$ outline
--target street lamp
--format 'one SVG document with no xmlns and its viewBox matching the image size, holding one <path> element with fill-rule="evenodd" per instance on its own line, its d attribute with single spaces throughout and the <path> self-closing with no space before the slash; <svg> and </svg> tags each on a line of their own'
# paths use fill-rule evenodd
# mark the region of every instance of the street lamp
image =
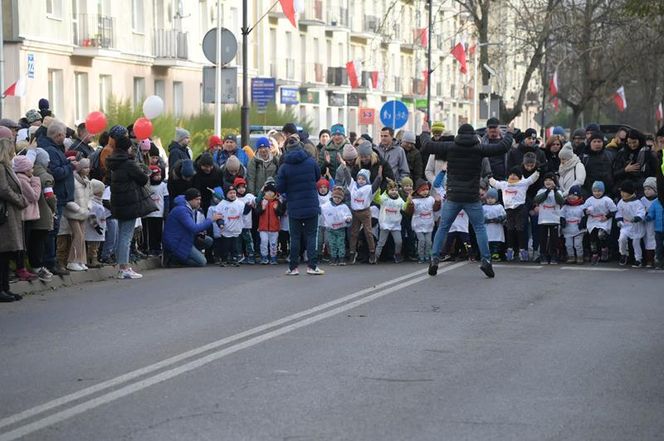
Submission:
<svg viewBox="0 0 664 441">
<path fill-rule="evenodd" d="M 477 43 L 474 55 L 474 97 L 473 101 L 474 105 L 473 118 L 473 125 L 476 129 L 477 127 L 479 116 L 479 105 L 478 82 L 478 56 L 479 48 L 486 46 L 502 46 L 503 42 L 495 43 L 483 42 L 485 43 Z M 489 78 L 489 91 L 487 101 L 487 113 L 490 118 L 491 96 L 491 84 Z M 484 63 L 483 68 L 492 76 L 496 76 L 496 71 L 488 65 Z"/>
</svg>

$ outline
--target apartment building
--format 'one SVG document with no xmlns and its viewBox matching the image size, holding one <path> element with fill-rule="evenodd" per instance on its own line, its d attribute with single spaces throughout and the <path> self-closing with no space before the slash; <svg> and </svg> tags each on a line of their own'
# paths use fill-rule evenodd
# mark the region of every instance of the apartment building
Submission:
<svg viewBox="0 0 664 441">
<path fill-rule="evenodd" d="M 248 73 L 250 77 L 269 77 L 277 79 L 275 99 L 278 106 L 291 108 L 301 119 L 309 120 L 316 130 L 341 121 L 351 130 L 374 133 L 381 127 L 377 112 L 386 100 L 403 100 L 411 110 L 407 128 L 418 130 L 425 118 L 426 98 L 426 44 L 432 44 L 431 105 L 432 119 L 443 120 L 450 131 L 473 118 L 474 102 L 472 57 L 466 75 L 460 73 L 458 63 L 449 53 L 455 44 L 465 38 L 469 44 L 473 33 L 472 23 L 453 0 L 434 0 L 432 41 L 427 41 L 428 8 L 426 0 L 306 0 L 298 18 L 298 28 L 293 27 L 277 5 L 254 28 L 249 37 Z M 181 117 L 212 108 L 202 100 L 202 68 L 210 64 L 202 53 L 201 42 L 206 32 L 216 25 L 217 2 L 212 0 L 2 0 L 5 47 L 5 86 L 20 77 L 26 80 L 26 95 L 5 98 L 5 115 L 17 117 L 35 106 L 40 98 L 47 97 L 55 114 L 70 124 L 82 120 L 92 110 L 105 110 L 110 95 L 140 105 L 146 97 L 153 94 L 163 97 L 167 111 Z M 222 0 L 222 24 L 237 36 L 239 53 L 230 65 L 238 65 L 238 75 L 242 75 L 242 1 Z M 248 12 L 251 27 L 274 5 L 274 0 L 250 0 Z M 346 67 L 348 61 L 357 61 L 359 88 L 351 88 Z M 374 109 L 376 116 L 373 124 L 360 125 L 360 109 Z"/>
</svg>

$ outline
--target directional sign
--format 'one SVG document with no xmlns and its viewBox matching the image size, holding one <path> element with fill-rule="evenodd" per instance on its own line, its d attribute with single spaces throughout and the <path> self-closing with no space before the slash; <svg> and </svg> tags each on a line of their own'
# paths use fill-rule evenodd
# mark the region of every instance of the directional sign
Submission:
<svg viewBox="0 0 664 441">
<path fill-rule="evenodd" d="M 393 101 L 389 101 L 384 104 L 380 111 L 380 120 L 383 125 L 395 129 L 401 128 L 407 123 L 409 114 L 407 107 L 403 102 L 394 100 Z"/>
<path fill-rule="evenodd" d="M 253 78 L 252 81 L 251 88 L 252 102 L 256 104 L 259 107 L 267 107 L 268 103 L 275 101 L 276 87 L 276 78 Z"/>
</svg>

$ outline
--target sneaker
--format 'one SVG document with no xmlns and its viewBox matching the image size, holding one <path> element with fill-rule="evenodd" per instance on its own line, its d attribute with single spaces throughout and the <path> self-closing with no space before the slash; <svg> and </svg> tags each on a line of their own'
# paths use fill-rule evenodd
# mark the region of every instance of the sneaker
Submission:
<svg viewBox="0 0 664 441">
<path fill-rule="evenodd" d="M 249 265 L 253 265 L 257 262 L 256 261 L 254 256 L 250 256 L 246 258 L 245 263 Z"/>
<path fill-rule="evenodd" d="M 603 262 L 607 262 L 609 259 L 609 249 L 606 247 L 605 247 L 601 249 L 601 255 L 600 260 Z"/>
<path fill-rule="evenodd" d="M 558 265 L 558 263 L 559 263 L 557 258 L 553 257 L 547 262 L 551 265 Z"/>
<path fill-rule="evenodd" d="M 376 255 L 373 251 L 369 256 L 369 264 L 373 264 L 372 265 L 377 263 Z"/>
<path fill-rule="evenodd" d="M 353 265 L 356 264 L 357 257 L 357 253 L 355 252 L 350 252 L 349 257 L 349 264 Z"/>
<path fill-rule="evenodd" d="M 436 276 L 438 271 L 438 267 L 440 260 L 438 257 L 432 257 L 429 266 L 428 270 L 428 274 L 431 276 Z"/>
<path fill-rule="evenodd" d="M 135 272 L 130 268 L 127 269 L 118 271 L 117 279 L 139 279 L 143 277 L 142 275 Z"/>
<path fill-rule="evenodd" d="M 19 294 L 13 293 L 9 291 L 6 291 L 5 294 L 14 298 L 15 301 L 19 301 L 23 299 L 23 296 Z"/>
<path fill-rule="evenodd" d="M 299 276 L 299 271 L 297 267 L 293 269 L 289 269 L 285 274 L 289 276 Z"/>
<path fill-rule="evenodd" d="M 632 266 L 634 268 L 641 268 L 645 267 L 645 266 L 642 261 L 636 260 Z"/>
<path fill-rule="evenodd" d="M 403 259 L 401 255 L 400 254 L 396 254 L 394 257 L 394 263 L 398 264 L 403 262 Z"/>
<path fill-rule="evenodd" d="M 495 274 L 493 270 L 491 262 L 487 260 L 482 260 L 482 262 L 480 266 L 480 270 L 489 278 L 494 278 Z"/>
<path fill-rule="evenodd" d="M 505 256 L 505 260 L 509 262 L 513 261 L 514 259 L 514 250 L 510 248 L 509 247 L 506 251 Z"/>
<path fill-rule="evenodd" d="M 532 254 L 532 259 L 534 262 L 539 260 L 539 262 L 542 262 L 543 259 L 542 259 L 540 254 L 538 250 L 534 250 Z"/>
<path fill-rule="evenodd" d="M 88 269 L 89 271 L 89 267 L 86 264 L 82 263 L 79 263 L 79 264 L 83 269 L 87 271 Z"/>
<path fill-rule="evenodd" d="M 342 257 L 338 259 L 338 266 L 346 266 L 346 263 L 345 258 Z"/>
<path fill-rule="evenodd" d="M 573 256 L 568 256 L 566 262 L 568 264 L 574 264 L 578 262 L 578 258 L 576 258 Z M 583 262 L 583 258 L 581 256 L 581 262 Z"/>
<path fill-rule="evenodd" d="M 333 258 L 329 261 L 329 265 L 332 266 L 338 266 L 339 259 L 337 258 Z"/>
<path fill-rule="evenodd" d="M 595 254 L 597 253 L 593 254 L 592 253 L 591 260 L 591 264 L 593 265 L 597 265 L 599 262 L 600 258 L 599 254 Z"/>
<path fill-rule="evenodd" d="M 307 274 L 310 275 L 324 275 L 325 273 L 325 271 L 317 267 L 313 268 L 309 267 L 307 269 Z"/>
<path fill-rule="evenodd" d="M 46 282 L 50 282 L 52 280 L 53 274 L 48 271 L 44 266 L 37 271 L 37 275 L 40 281 Z"/>
<path fill-rule="evenodd" d="M 262 256 L 260 262 L 261 265 L 267 265 L 269 264 L 269 260 L 267 256 Z"/>
<path fill-rule="evenodd" d="M 584 263 L 584 256 L 582 255 L 576 257 L 576 264 L 583 265 Z"/>
<path fill-rule="evenodd" d="M 67 270 L 76 272 L 85 271 L 85 269 L 81 264 L 74 262 L 67 264 Z"/>
<path fill-rule="evenodd" d="M 527 262 L 529 261 L 529 257 L 528 250 L 521 250 L 519 254 L 519 260 L 522 262 Z"/>
<path fill-rule="evenodd" d="M 443 256 L 440 260 L 440 262 L 447 262 L 454 261 L 455 259 L 453 256 L 448 254 L 448 255 Z M 426 263 L 426 259 L 425 258 L 421 258 L 420 261 L 425 261 Z"/>
<path fill-rule="evenodd" d="M 270 265 L 277 265 L 278 263 L 277 257 L 275 256 L 274 256 L 270 258 Z"/>
<path fill-rule="evenodd" d="M 57 264 L 53 267 L 47 269 L 54 275 L 61 276 L 65 276 L 70 274 L 70 272 L 59 264 Z"/>
<path fill-rule="evenodd" d="M 619 259 L 619 265 L 624 266 L 626 265 L 628 260 L 628 256 L 626 255 L 621 255 Z"/>
<path fill-rule="evenodd" d="M 21 268 L 21 269 L 16 270 L 16 275 L 20 281 L 32 281 L 37 280 L 38 276 L 38 275 L 33 273 L 29 271 L 25 268 Z"/>
</svg>

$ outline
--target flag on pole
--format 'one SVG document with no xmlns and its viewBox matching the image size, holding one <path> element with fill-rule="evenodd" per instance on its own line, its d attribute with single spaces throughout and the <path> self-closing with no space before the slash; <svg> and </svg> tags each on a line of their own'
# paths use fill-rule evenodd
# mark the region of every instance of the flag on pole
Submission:
<svg viewBox="0 0 664 441">
<path fill-rule="evenodd" d="M 347 72 L 350 84 L 353 89 L 360 87 L 359 78 L 361 70 L 361 63 L 358 61 L 350 61 L 346 63 Z"/>
<path fill-rule="evenodd" d="M 659 121 L 663 121 L 664 119 L 664 111 L 662 103 L 660 102 L 657 108 L 656 113 L 656 120 Z"/>
<path fill-rule="evenodd" d="M 279 0 L 282 8 L 283 12 L 289 20 L 293 26 L 297 28 L 296 20 L 295 15 L 295 0 Z"/>
<path fill-rule="evenodd" d="M 428 44 L 428 28 L 424 27 L 426 28 L 416 28 L 414 31 L 414 42 L 415 44 L 419 44 L 421 47 L 426 48 Z"/>
<path fill-rule="evenodd" d="M 552 78 L 550 79 L 549 86 L 550 95 L 553 97 L 557 97 L 559 89 L 558 88 L 558 80 L 557 69 L 554 73 Z"/>
<path fill-rule="evenodd" d="M 625 94 L 624 86 L 622 86 L 615 92 L 614 97 L 614 102 L 616 105 L 619 111 L 622 112 L 627 108 L 627 104 Z"/>
<path fill-rule="evenodd" d="M 8 87 L 3 93 L 3 97 L 11 96 L 15 96 L 20 97 L 25 95 L 26 89 L 25 79 L 21 77 L 15 82 Z"/>
<path fill-rule="evenodd" d="M 451 53 L 454 57 L 460 64 L 460 69 L 461 73 L 466 74 L 467 70 L 466 53 L 463 45 L 460 41 L 452 50 Z"/>
</svg>

